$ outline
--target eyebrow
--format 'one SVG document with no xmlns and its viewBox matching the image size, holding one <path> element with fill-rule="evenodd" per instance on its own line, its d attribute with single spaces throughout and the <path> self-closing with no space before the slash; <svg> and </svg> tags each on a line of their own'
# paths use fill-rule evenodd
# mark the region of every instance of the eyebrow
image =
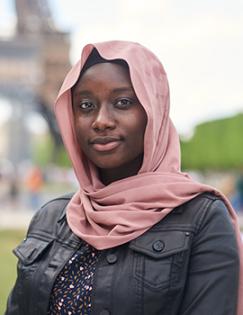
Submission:
<svg viewBox="0 0 243 315">
<path fill-rule="evenodd" d="M 126 92 L 134 92 L 133 88 L 129 86 L 128 87 L 124 87 L 116 88 L 112 91 L 113 93 Z"/>
<path fill-rule="evenodd" d="M 92 95 L 92 93 L 88 90 L 83 90 L 79 91 L 75 91 L 75 93 L 73 94 L 80 96 Z"/>
<path fill-rule="evenodd" d="M 133 88 L 129 86 L 127 87 L 122 87 L 116 88 L 112 90 L 112 93 L 115 94 L 123 92 L 134 92 Z M 83 90 L 79 91 L 75 91 L 77 92 L 74 94 L 81 96 L 91 96 L 93 93 L 89 90 Z"/>
</svg>

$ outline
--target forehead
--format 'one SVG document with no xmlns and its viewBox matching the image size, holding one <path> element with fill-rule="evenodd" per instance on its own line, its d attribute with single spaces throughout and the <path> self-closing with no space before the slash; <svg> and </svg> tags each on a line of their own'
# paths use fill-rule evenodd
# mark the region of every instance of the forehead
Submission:
<svg viewBox="0 0 243 315">
<path fill-rule="evenodd" d="M 88 84 L 102 84 L 104 83 L 112 86 L 116 84 L 124 85 L 128 86 L 132 86 L 129 71 L 127 67 L 119 64 L 106 62 L 104 63 L 99 63 L 94 65 L 89 68 L 82 74 L 81 75 L 75 87 L 80 86 Z"/>
</svg>

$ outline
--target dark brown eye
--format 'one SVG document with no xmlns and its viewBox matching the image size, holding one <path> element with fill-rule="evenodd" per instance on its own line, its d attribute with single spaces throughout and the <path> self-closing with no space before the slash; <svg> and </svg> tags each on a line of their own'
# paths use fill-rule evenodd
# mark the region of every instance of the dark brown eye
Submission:
<svg viewBox="0 0 243 315">
<path fill-rule="evenodd" d="M 88 101 L 81 101 L 79 105 L 79 108 L 83 111 L 89 111 L 95 108 L 94 104 L 92 102 Z"/>
<path fill-rule="evenodd" d="M 126 98 L 120 98 L 122 99 L 118 99 L 115 104 L 117 108 L 118 107 L 120 109 L 126 109 L 130 107 L 134 102 L 132 99 Z"/>
</svg>

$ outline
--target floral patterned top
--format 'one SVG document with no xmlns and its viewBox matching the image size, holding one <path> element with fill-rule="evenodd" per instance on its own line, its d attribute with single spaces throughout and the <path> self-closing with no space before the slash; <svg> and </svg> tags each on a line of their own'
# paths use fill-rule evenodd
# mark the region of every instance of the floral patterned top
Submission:
<svg viewBox="0 0 243 315">
<path fill-rule="evenodd" d="M 48 315 L 64 315 L 62 314 L 73 315 L 77 314 L 84 315 L 89 315 L 91 310 L 92 303 L 91 299 L 91 295 L 93 283 L 93 277 L 97 261 L 99 256 L 99 252 L 89 244 L 85 243 L 66 264 L 58 276 L 54 284 L 50 298 Z"/>
</svg>

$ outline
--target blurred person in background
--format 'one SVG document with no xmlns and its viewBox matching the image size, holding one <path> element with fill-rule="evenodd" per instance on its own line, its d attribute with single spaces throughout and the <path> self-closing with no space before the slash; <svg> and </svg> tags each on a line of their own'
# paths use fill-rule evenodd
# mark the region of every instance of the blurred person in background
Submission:
<svg viewBox="0 0 243 315">
<path fill-rule="evenodd" d="M 16 206 L 17 205 L 20 191 L 19 186 L 19 175 L 18 168 L 13 165 L 9 160 L 0 158 L 0 197 L 1 205 L 5 207 L 7 207 L 6 206 L 11 208 Z"/>
<path fill-rule="evenodd" d="M 9 197 L 11 205 L 15 207 L 18 205 L 19 199 L 19 192 L 20 194 L 19 187 L 19 181 L 17 175 L 15 178 L 13 177 L 10 178 L 9 185 Z"/>
<path fill-rule="evenodd" d="M 32 166 L 27 173 L 27 176 L 25 182 L 26 186 L 29 196 L 29 200 L 31 208 L 35 210 L 40 206 L 41 195 L 41 191 L 44 183 L 41 169 L 37 166 Z"/>
<path fill-rule="evenodd" d="M 226 197 L 214 188 L 192 180 L 190 176 L 180 171 L 180 158 L 179 137 L 169 117 L 169 88 L 166 74 L 162 65 L 155 55 L 140 44 L 121 41 L 111 41 L 84 46 L 81 58 L 66 76 L 55 105 L 55 111 L 63 139 L 79 183 L 79 188 L 76 193 L 57 198 L 47 203 L 35 215 L 30 225 L 26 238 L 14 251 L 19 260 L 17 281 L 8 299 L 6 315 L 61 314 L 111 314 L 116 315 L 133 314 L 153 315 L 157 314 L 172 315 L 243 315 L 242 245 L 236 214 Z"/>
</svg>

